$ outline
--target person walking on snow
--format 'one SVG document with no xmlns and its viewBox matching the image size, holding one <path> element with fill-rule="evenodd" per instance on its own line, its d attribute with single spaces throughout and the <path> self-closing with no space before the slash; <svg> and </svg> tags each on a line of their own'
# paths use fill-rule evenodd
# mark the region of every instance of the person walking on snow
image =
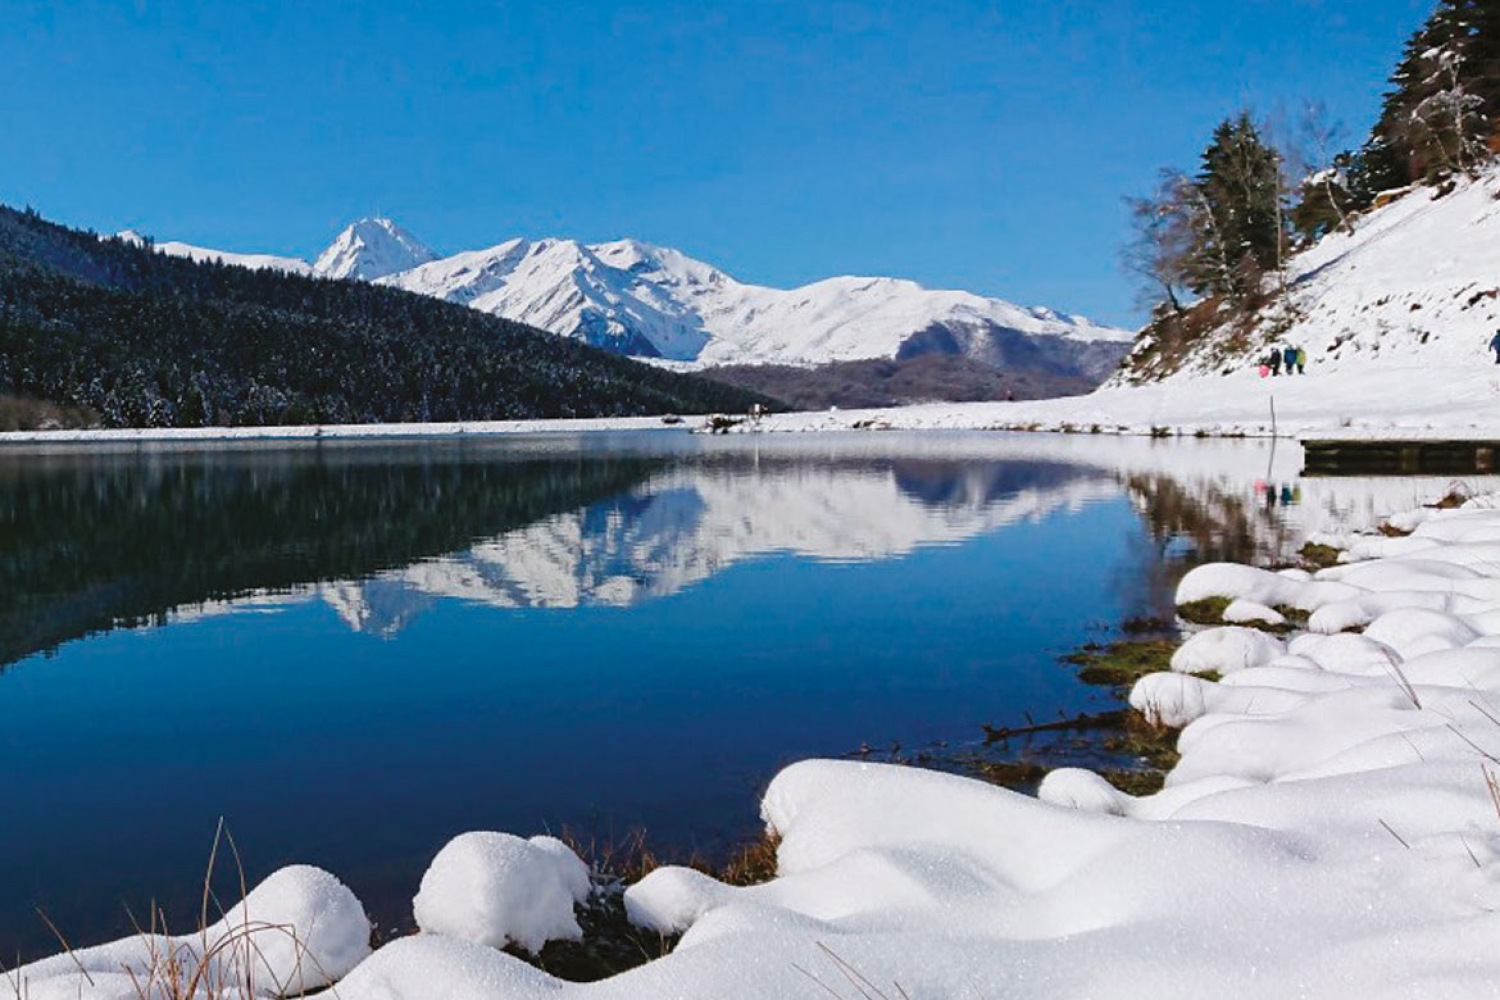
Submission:
<svg viewBox="0 0 1500 1000">
<path fill-rule="evenodd" d="M 1270 352 L 1267 359 L 1273 376 L 1277 376 L 1280 374 L 1281 358 L 1281 354 L 1279 350 L 1273 348 Z"/>
<path fill-rule="evenodd" d="M 1305 367 L 1307 356 L 1305 349 L 1300 346 L 1296 348 L 1296 356 L 1297 374 L 1305 374 Z"/>
<path fill-rule="evenodd" d="M 1496 364 L 1500 364 L 1500 330 L 1497 330 L 1494 336 L 1489 343 L 1489 349 L 1495 352 L 1496 356 Z"/>
<path fill-rule="evenodd" d="M 1284 348 L 1283 354 L 1283 358 L 1285 370 L 1288 376 L 1294 374 L 1294 369 L 1296 362 L 1297 352 L 1295 347 L 1288 345 Z"/>
</svg>

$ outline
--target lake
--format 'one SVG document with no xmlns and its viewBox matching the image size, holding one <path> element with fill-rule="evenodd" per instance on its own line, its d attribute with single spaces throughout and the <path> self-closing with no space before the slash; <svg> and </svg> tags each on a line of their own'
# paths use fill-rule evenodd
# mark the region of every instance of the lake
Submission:
<svg viewBox="0 0 1500 1000">
<path fill-rule="evenodd" d="M 1285 560 L 1310 532 L 1372 526 L 1384 514 L 1445 491 L 1447 480 L 1302 480 L 1300 451 L 1284 442 L 1180 442 L 1086 436 L 896 433 L 715 438 L 654 432 L 383 443 L 0 450 L 0 747 L 7 787 L 0 813 L 0 955 L 30 957 L 57 950 L 38 907 L 78 946 L 125 935 L 155 899 L 180 931 L 195 919 L 205 864 L 221 816 L 252 882 L 287 862 L 315 863 L 344 878 L 386 930 L 410 925 L 410 900 L 428 861 L 453 834 L 475 829 L 563 832 L 604 844 L 641 829 L 659 853 L 716 857 L 758 832 L 758 793 L 780 766 L 803 757 L 978 741 L 983 727 L 1108 708 L 1108 694 L 1081 684 L 1058 657 L 1135 616 L 1169 615 L 1175 580 L 1200 560 Z"/>
</svg>

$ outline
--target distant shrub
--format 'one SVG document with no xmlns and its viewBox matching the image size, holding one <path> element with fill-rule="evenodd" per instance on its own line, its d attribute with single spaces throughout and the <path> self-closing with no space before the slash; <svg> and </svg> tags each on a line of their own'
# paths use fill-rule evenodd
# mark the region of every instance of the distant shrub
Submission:
<svg viewBox="0 0 1500 1000">
<path fill-rule="evenodd" d="M 37 431 L 73 429 L 85 429 L 100 426 L 100 419 L 97 413 L 85 407 L 61 407 L 46 401 L 10 395 L 0 395 L 0 431 Z"/>
</svg>

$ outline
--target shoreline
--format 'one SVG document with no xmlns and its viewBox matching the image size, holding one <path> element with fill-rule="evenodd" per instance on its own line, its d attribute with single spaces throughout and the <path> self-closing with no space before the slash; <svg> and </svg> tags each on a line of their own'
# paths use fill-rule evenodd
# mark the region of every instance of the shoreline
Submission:
<svg viewBox="0 0 1500 1000">
<path fill-rule="evenodd" d="M 0 432 L 0 451 L 53 446 L 141 444 L 182 445 L 246 442 L 265 443 L 428 440 L 652 431 L 738 435 L 868 431 L 914 431 L 1029 432 L 1158 438 L 1244 438 L 1341 442 L 1426 441 L 1478 442 L 1500 440 L 1500 419 L 1481 416 L 1500 403 L 1500 379 L 1473 366 L 1452 369 L 1388 367 L 1344 374 L 1341 381 L 1312 374 L 1285 387 L 1268 385 L 1249 371 L 1210 376 L 1181 376 L 1151 385 L 1101 388 L 1088 395 L 1016 402 L 920 403 L 881 409 L 804 411 L 767 414 L 757 420 L 738 413 L 449 422 L 231 427 L 74 429 Z M 1408 398 L 1407 389 L 1427 382 L 1434 391 L 1393 412 L 1390 401 Z"/>
<path fill-rule="evenodd" d="M 741 886 L 678 865 L 656 868 L 618 897 L 623 912 L 643 935 L 682 936 L 681 947 L 600 988 L 610 997 L 795 995 L 797 968 L 828 969 L 828 949 L 870 981 L 916 995 L 1018 995 L 1054 1000 L 1090 995 L 1179 995 L 1213 986 L 1242 997 L 1485 995 L 1500 974 L 1500 959 L 1478 945 L 1498 927 L 1500 835 L 1491 798 L 1500 725 L 1484 704 L 1500 694 L 1500 493 L 1415 507 L 1387 518 L 1387 528 L 1308 540 L 1348 554 L 1319 568 L 1272 569 L 1247 563 L 1208 563 L 1187 572 L 1171 597 L 1179 616 L 1198 626 L 1129 686 L 1130 708 L 1171 731 L 1179 758 L 1160 791 L 1134 795 L 1077 766 L 1049 771 L 1034 798 L 942 772 L 856 760 L 806 760 L 782 769 L 763 795 L 762 816 L 778 841 L 775 878 Z M 431 995 L 434 978 L 476 998 L 599 996 L 473 940 L 430 933 L 400 938 L 342 963 L 330 960 L 341 997 L 410 1000 Z M 36 997 L 62 996 L 64 975 L 134 966 L 122 942 L 20 969 Z M 281 922 L 327 932 L 331 923 L 315 908 Z"/>
</svg>

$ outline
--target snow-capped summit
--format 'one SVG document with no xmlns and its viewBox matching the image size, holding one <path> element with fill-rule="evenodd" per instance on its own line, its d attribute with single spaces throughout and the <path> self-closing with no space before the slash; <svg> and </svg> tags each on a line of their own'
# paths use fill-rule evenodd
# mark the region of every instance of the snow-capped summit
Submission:
<svg viewBox="0 0 1500 1000">
<path fill-rule="evenodd" d="M 371 281 L 436 260 L 436 254 L 395 222 L 386 218 L 364 218 L 348 226 L 319 257 L 312 267 L 314 274 L 337 279 L 352 278 Z"/>
<path fill-rule="evenodd" d="M 960 355 L 987 365 L 1102 378 L 1113 370 L 1134 335 L 1041 307 L 1028 308 L 962 291 L 930 290 L 910 280 L 882 277 L 833 277 L 788 290 L 743 283 L 711 265 L 672 249 L 631 239 L 589 244 L 566 238 L 517 239 L 441 258 L 389 218 L 368 218 L 350 225 L 312 264 L 287 258 L 228 254 L 179 244 L 158 244 L 157 250 L 203 259 L 214 257 L 252 267 L 273 267 L 330 278 L 373 281 L 452 302 L 629 355 L 667 360 L 692 368 L 734 364 L 815 366 L 827 363 L 934 354 Z"/>
<path fill-rule="evenodd" d="M 450 301 L 632 355 L 688 361 L 696 358 L 712 336 L 685 291 L 714 270 L 675 253 L 631 241 L 587 246 L 571 239 L 514 239 L 485 250 L 462 253 L 384 278 L 379 282 Z M 679 265 L 668 269 L 664 261 Z"/>
<path fill-rule="evenodd" d="M 775 363 L 805 365 L 926 353 L 952 353 L 1003 366 L 1040 351 L 1048 363 L 1077 366 L 1100 377 L 1113 367 L 1132 335 L 1044 308 L 1025 308 L 965 292 L 929 290 L 909 280 L 878 277 L 836 277 L 788 290 L 746 284 L 681 252 L 631 239 L 587 245 L 567 239 L 512 240 L 483 251 L 465 253 L 380 279 L 381 283 L 441 298 L 637 356 L 658 357 L 695 365 Z"/>
</svg>

